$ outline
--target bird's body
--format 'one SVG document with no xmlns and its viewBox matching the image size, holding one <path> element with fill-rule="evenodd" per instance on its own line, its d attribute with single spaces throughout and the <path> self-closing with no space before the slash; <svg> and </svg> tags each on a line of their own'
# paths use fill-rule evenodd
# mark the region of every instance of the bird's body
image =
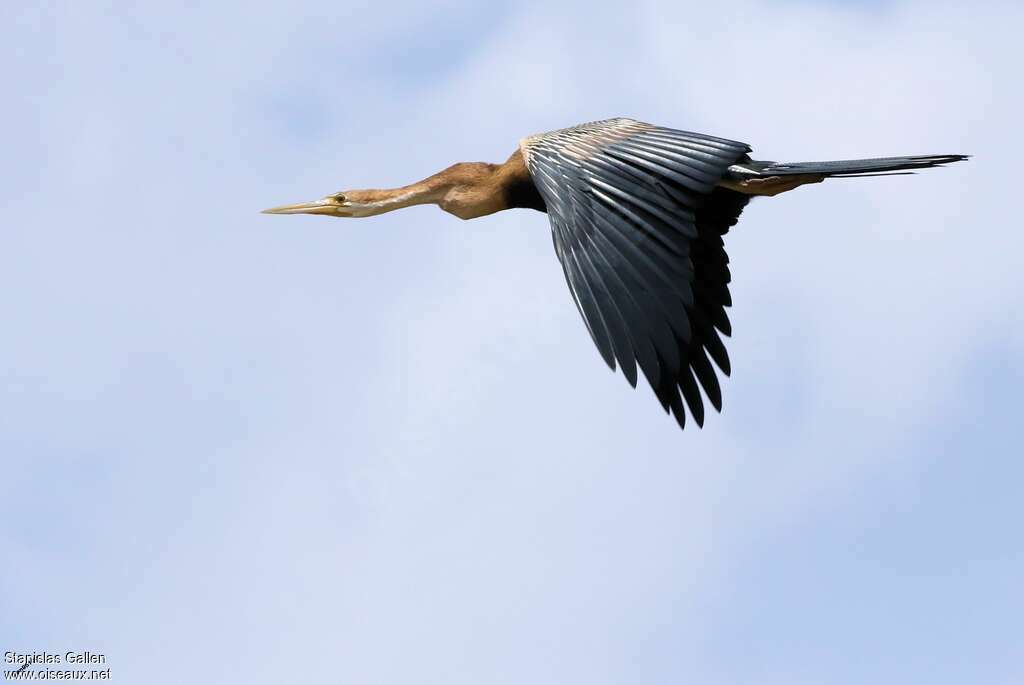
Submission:
<svg viewBox="0 0 1024 685">
<path fill-rule="evenodd" d="M 699 426 L 705 418 L 701 390 L 717 411 L 721 409 L 721 391 L 711 361 L 727 376 L 731 368 L 721 336 L 732 334 L 725 308 L 731 305 L 728 260 L 722 239 L 754 194 L 770 196 L 830 177 L 899 173 L 965 159 L 962 155 L 923 156 L 786 164 L 752 160 L 745 143 L 618 118 L 590 123 L 525 138 L 504 164 L 460 163 L 410 186 L 389 190 L 344 191 L 318 201 L 269 209 L 266 213 L 302 213 L 357 217 L 370 216 L 417 204 L 431 203 L 464 220 L 514 208 L 530 208 L 549 214 L 555 248 L 574 299 L 596 346 L 611 368 L 618 366 L 635 387 L 638 366 L 665 407 L 685 426 L 684 403 Z"/>
</svg>

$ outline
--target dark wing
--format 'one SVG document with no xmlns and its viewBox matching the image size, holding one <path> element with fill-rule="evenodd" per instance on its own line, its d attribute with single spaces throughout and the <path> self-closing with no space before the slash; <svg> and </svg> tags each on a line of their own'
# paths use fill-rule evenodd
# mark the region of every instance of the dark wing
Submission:
<svg viewBox="0 0 1024 685">
<path fill-rule="evenodd" d="M 627 119 L 612 119 L 526 138 L 521 144 L 531 176 L 546 205 L 552 228 L 554 245 L 574 299 L 595 344 L 612 370 L 617 364 L 635 388 L 638 365 L 666 410 L 671 410 L 681 427 L 685 425 L 684 400 L 697 424 L 703 425 L 704 409 L 698 383 L 715 409 L 721 410 L 721 390 L 709 358 L 728 376 L 731 366 L 720 335 L 732 332 L 724 307 L 732 305 L 728 288 L 730 274 L 722 237 L 735 222 L 750 197 L 716 186 L 730 165 L 747 158 L 748 145 L 730 140 L 658 127 Z"/>
</svg>

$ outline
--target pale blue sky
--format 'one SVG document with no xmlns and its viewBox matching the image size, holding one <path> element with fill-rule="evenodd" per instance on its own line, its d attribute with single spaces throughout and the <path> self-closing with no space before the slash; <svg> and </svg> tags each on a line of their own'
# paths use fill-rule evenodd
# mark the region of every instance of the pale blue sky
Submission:
<svg viewBox="0 0 1024 685">
<path fill-rule="evenodd" d="M 1013 182 L 1020 153 L 1019 6 L 1009 3 L 632 3 L 599 7 L 583 2 L 485 4 L 453 0 L 441 3 L 320 3 L 131 8 L 117 3 L 17 7 L 0 32 L 9 65 L 0 244 L 0 465 L 4 494 L 0 502 L 0 650 L 105 652 L 117 682 L 509 683 L 1019 683 L 1024 677 L 1024 603 L 1019 406 L 1024 355 L 1022 248 Z M 404 184 L 462 160 L 501 161 L 528 134 L 618 114 L 751 142 L 760 158 L 795 160 L 924 153 L 974 153 L 971 162 L 910 177 L 836 181 L 752 204 L 727 240 L 733 266 L 733 377 L 724 383 L 725 411 L 681 434 L 645 386 L 635 391 L 603 366 L 567 293 L 543 215 L 520 210 L 466 223 L 425 207 L 363 221 L 259 216 L 259 208 L 348 188 Z"/>
</svg>

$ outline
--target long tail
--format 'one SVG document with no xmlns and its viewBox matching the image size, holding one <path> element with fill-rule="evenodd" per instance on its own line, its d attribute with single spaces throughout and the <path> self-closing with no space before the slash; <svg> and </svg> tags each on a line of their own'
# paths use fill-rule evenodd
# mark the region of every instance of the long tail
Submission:
<svg viewBox="0 0 1024 685">
<path fill-rule="evenodd" d="M 939 166 L 967 159 L 969 155 L 929 155 L 830 161 L 785 163 L 753 161 L 742 165 L 748 173 L 753 172 L 758 176 L 781 176 L 805 174 L 819 174 L 829 177 L 876 175 L 895 172 L 912 173 L 912 170 Z"/>
</svg>

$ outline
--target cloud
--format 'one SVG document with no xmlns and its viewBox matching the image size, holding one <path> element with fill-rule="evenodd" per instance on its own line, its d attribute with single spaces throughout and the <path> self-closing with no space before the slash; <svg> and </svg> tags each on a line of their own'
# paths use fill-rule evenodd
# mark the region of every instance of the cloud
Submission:
<svg viewBox="0 0 1024 685">
<path fill-rule="evenodd" d="M 1021 561 L 1006 550 L 1015 516 L 1012 407 L 1023 360 L 1011 179 L 1020 99 L 1013 69 L 1015 6 L 773 4 L 596 6 L 572 3 L 479 6 L 453 2 L 439 6 L 310 4 L 297 8 L 21 9 L 4 40 L 20 58 L 11 88 L 26 95 L 1 116 L 14 137 L 5 169 L 7 227 L 0 235 L 0 357 L 14 361 L 0 376 L 0 452 L 9 493 L 0 508 L 10 563 L 0 575 L 5 614 L 0 625 L 18 649 L 90 649 L 108 653 L 114 677 L 135 681 L 578 682 L 851 682 L 882 678 L 899 648 L 911 681 L 959 649 L 997 676 L 1011 671 L 1013 598 L 1004 596 Z M 734 278 L 733 377 L 724 384 L 726 410 L 702 431 L 679 432 L 650 394 L 605 371 L 567 294 L 543 216 L 519 210 L 463 224 L 426 207 L 361 222 L 260 218 L 257 209 L 345 188 L 406 183 L 462 159 L 502 160 L 525 134 L 619 114 L 746 140 L 765 158 L 807 159 L 938 152 L 972 152 L 971 162 L 906 178 L 834 182 L 753 204 L 728 239 Z M 961 610 L 973 596 L 986 623 L 976 631 L 914 631 L 916 611 L 949 596 Z M 930 519 L 990 531 L 991 541 L 971 547 L 963 534 L 945 557 L 926 546 Z M 942 573 L 916 590 L 898 564 L 925 553 Z M 919 519 L 895 506 L 915 492 Z M 957 484 L 977 486 L 961 504 Z"/>
</svg>

